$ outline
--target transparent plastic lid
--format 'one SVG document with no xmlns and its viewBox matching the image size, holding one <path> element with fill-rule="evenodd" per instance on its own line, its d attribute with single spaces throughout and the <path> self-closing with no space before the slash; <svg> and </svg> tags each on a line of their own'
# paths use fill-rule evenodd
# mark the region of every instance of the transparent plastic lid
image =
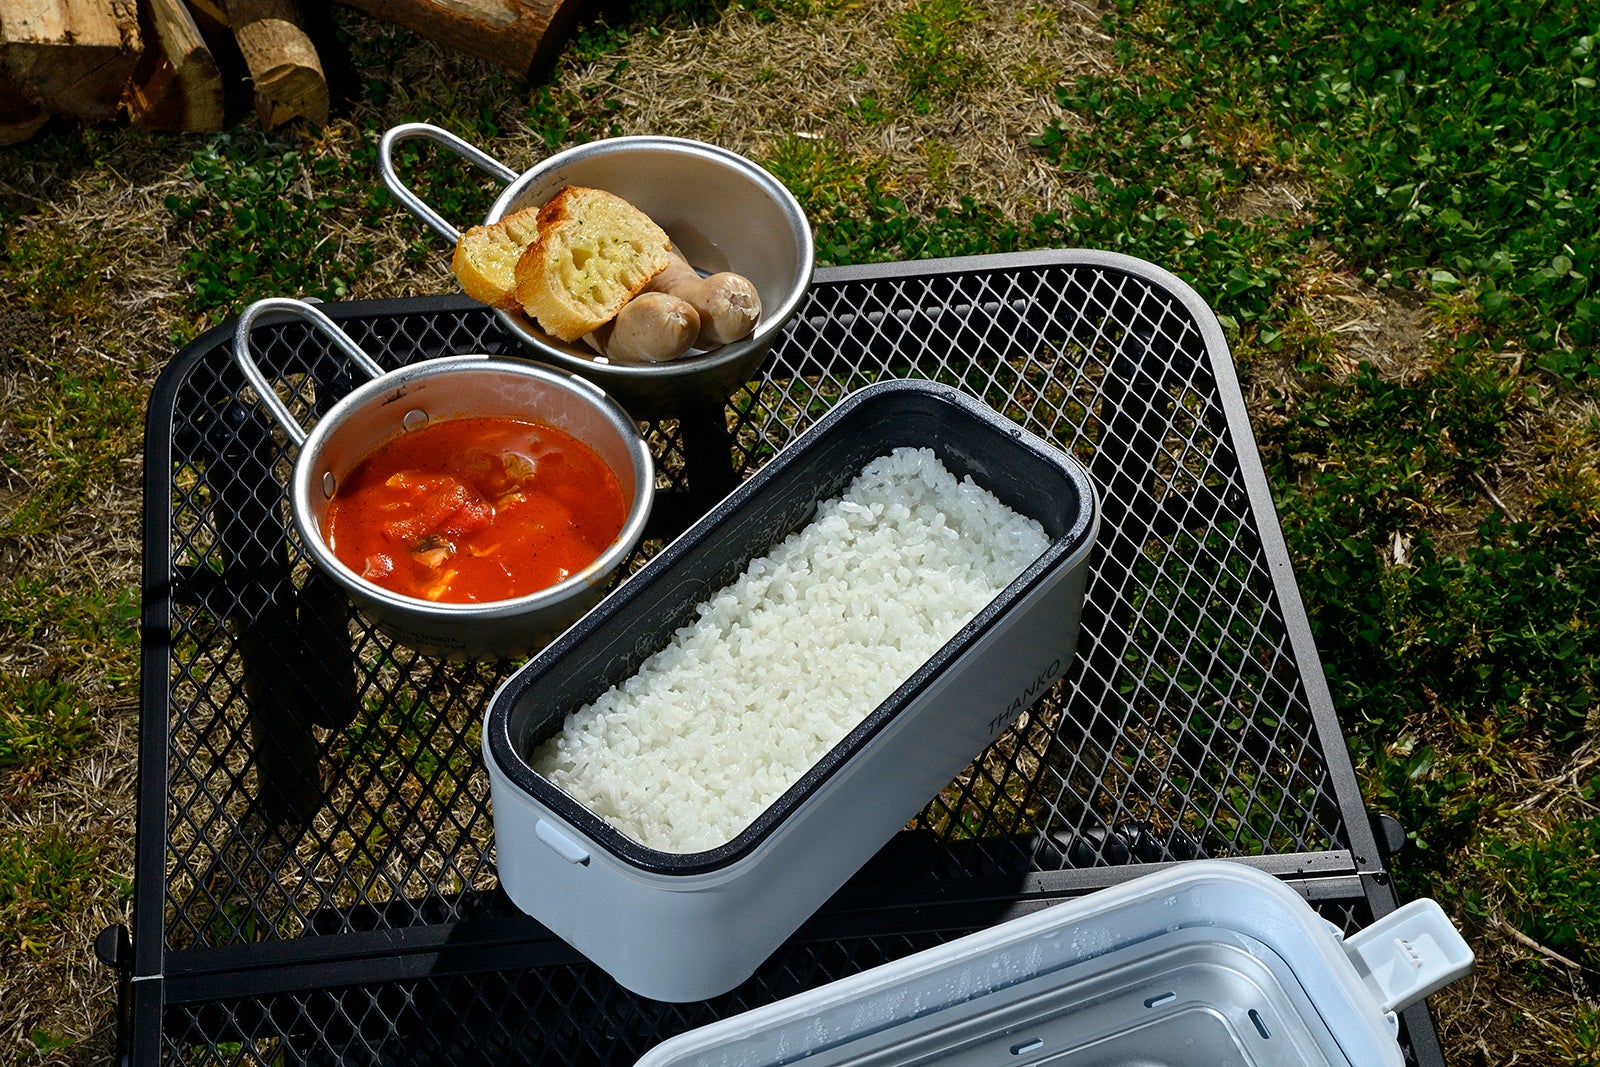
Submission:
<svg viewBox="0 0 1600 1067">
<path fill-rule="evenodd" d="M 1374 1067 L 1403 1062 L 1393 1013 L 1471 970 L 1472 952 L 1436 903 L 1415 901 L 1347 940 L 1287 886 L 1253 868 L 1216 860 L 1182 864 L 1030 915 L 672 1039 L 640 1059 L 640 1067 L 772 1067 L 804 1059 L 809 1067 L 908 1067 L 912 1065 L 1051 1067 L 1221 1065 Z"/>
</svg>

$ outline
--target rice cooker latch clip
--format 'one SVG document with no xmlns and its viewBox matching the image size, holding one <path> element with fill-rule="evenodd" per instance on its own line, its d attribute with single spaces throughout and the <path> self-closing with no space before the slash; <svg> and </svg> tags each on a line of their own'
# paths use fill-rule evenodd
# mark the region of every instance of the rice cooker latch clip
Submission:
<svg viewBox="0 0 1600 1067">
<path fill-rule="evenodd" d="M 1471 971 L 1475 954 L 1435 900 L 1425 898 L 1412 901 L 1343 940 L 1344 949 L 1370 993 L 1386 1013 L 1392 1014 L 1418 1001 Z"/>
</svg>

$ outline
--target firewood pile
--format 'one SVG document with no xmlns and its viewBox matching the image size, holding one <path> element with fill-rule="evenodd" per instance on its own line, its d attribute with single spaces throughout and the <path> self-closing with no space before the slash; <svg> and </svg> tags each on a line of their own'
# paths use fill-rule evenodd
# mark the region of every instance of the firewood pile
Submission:
<svg viewBox="0 0 1600 1067">
<path fill-rule="evenodd" d="M 25 141 L 53 117 L 90 122 L 125 120 L 145 129 L 182 132 L 219 130 L 236 117 L 229 114 L 230 89 L 245 85 L 261 122 L 271 128 L 299 118 L 315 126 L 327 122 L 330 104 L 329 76 L 304 16 L 318 12 L 293 0 L 0 0 L 0 146 Z M 572 25 L 581 0 L 339 0 L 344 4 L 529 78 L 550 64 Z"/>
</svg>

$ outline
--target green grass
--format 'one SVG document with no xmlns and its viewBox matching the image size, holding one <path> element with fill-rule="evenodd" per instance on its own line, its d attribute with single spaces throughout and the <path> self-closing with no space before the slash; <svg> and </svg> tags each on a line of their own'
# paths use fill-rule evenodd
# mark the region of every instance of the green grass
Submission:
<svg viewBox="0 0 1600 1067">
<path fill-rule="evenodd" d="M 69 682 L 20 677 L 0 680 L 0 772 L 9 776 L 11 782 L 21 784 L 61 770 L 97 736 L 94 718 L 80 691 Z"/>
<path fill-rule="evenodd" d="M 188 169 L 196 191 L 190 195 L 170 195 L 165 202 L 175 219 L 187 225 L 197 238 L 184 255 L 183 265 L 189 281 L 188 309 L 216 321 L 248 301 L 286 293 L 335 300 L 348 296 L 354 278 L 374 258 L 370 243 L 358 244 L 354 258 L 319 253 L 328 239 L 321 222 L 330 217 L 362 212 L 366 198 L 362 186 L 349 183 L 349 173 L 338 158 L 282 147 L 266 137 L 245 134 L 215 138 L 191 158 Z"/>
<path fill-rule="evenodd" d="M 435 720 L 436 711 L 414 692 L 405 688 L 366 708 L 339 734 L 331 754 L 352 782 L 379 781 L 416 801 L 417 795 L 447 798 L 461 791 L 474 769 L 478 724 L 471 722 L 443 724 Z M 458 744 L 446 734 L 459 733 L 468 740 Z"/>
<path fill-rule="evenodd" d="M 1523 817 L 1487 834 L 1487 846 L 1473 864 L 1484 884 L 1500 887 L 1506 899 L 1497 903 L 1523 931 L 1541 944 L 1571 960 L 1593 968 L 1600 963 L 1600 876 L 1591 859 L 1600 852 L 1600 818 L 1590 816 L 1545 826 Z M 1481 914 L 1486 914 L 1487 895 L 1479 888 L 1468 899 Z"/>
<path fill-rule="evenodd" d="M 1094 176 L 1096 192 L 1082 201 L 1068 230 L 1097 245 L 1156 253 L 1219 304 L 1229 323 L 1258 324 L 1262 341 L 1273 342 L 1281 325 L 1283 278 L 1310 240 L 1326 241 L 1370 280 L 1398 283 L 1413 271 L 1442 290 L 1466 289 L 1475 296 L 1489 341 L 1525 344 L 1549 367 L 1578 382 L 1596 375 L 1594 323 L 1600 308 L 1593 286 L 1600 124 L 1596 117 L 1594 38 L 1600 23 L 1581 2 L 1431 3 L 1398 12 L 1346 0 L 1325 3 L 1302 0 L 1266 10 L 1236 2 L 1123 4 L 1112 24 L 1126 66 L 1113 75 L 1084 78 L 1058 91 L 1061 105 L 1091 125 L 1086 135 L 1064 122 L 1042 132 L 1038 143 L 1069 169 Z M 1319 197 L 1314 217 L 1281 224 L 1240 224 L 1222 210 L 1248 183 L 1287 174 L 1315 181 Z"/>
<path fill-rule="evenodd" d="M 89 896 L 91 879 L 101 875 L 98 860 L 100 846 L 69 831 L 51 827 L 35 831 L 14 831 L 0 839 L 0 951 L 43 952 L 48 946 L 51 934 L 82 906 Z"/>
<path fill-rule="evenodd" d="M 1600 27 L 1593 8 L 1583 3 L 1514 1 L 1425 5 L 1399 19 L 1376 9 L 1327 4 L 1316 21 L 1295 30 L 1309 41 L 1324 30 L 1338 31 L 1333 55 L 1306 53 L 1285 73 L 1311 79 L 1298 104 L 1325 124 L 1330 142 L 1342 148 L 1321 161 L 1336 182 L 1332 236 L 1347 253 L 1393 269 L 1424 270 L 1440 287 L 1467 286 L 1475 293 L 1493 331 L 1513 332 L 1552 369 L 1577 379 L 1595 376 L 1595 326 L 1600 308 L 1594 289 L 1596 184 L 1600 177 L 1596 34 Z"/>
<path fill-rule="evenodd" d="M 41 310 L 51 317 L 73 317 L 105 300 L 108 252 L 99 238 L 86 245 L 45 229 L 20 232 L 5 244 L 5 263 L 0 270 L 22 293 L 27 304 Z"/>
<path fill-rule="evenodd" d="M 23 464 L 36 472 L 33 490 L 0 525 L 0 540 L 27 541 L 77 518 L 77 503 L 119 482 L 122 465 L 137 455 L 137 441 L 131 440 L 125 428 L 141 424 L 143 399 L 141 388 L 115 366 L 99 366 L 80 373 L 69 370 L 61 373 L 54 389 L 39 392 L 8 413 L 11 432 L 0 456 L 13 466 Z"/>
<path fill-rule="evenodd" d="M 891 17 L 889 27 L 895 42 L 894 70 L 902 81 L 910 109 L 917 114 L 929 114 L 938 107 L 951 105 L 960 99 L 971 84 L 986 74 L 985 64 L 966 46 L 971 36 L 968 27 L 981 22 L 982 15 L 963 0 L 919 0 Z"/>
</svg>

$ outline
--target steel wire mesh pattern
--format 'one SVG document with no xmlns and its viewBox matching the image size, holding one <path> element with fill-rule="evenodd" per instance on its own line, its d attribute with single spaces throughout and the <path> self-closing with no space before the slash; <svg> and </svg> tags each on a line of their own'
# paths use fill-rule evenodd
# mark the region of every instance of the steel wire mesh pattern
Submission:
<svg viewBox="0 0 1600 1067">
<path fill-rule="evenodd" d="M 820 980 L 843 977 L 951 939 L 943 934 L 923 933 L 782 946 L 742 987 L 712 1001 L 672 1005 L 633 996 L 585 961 L 555 964 L 531 970 L 462 974 L 366 986 L 280 994 L 170 1011 L 166 1052 L 171 1061 L 189 1064 L 248 1062 L 453 1065 L 468 1063 L 629 1064 L 667 1037 L 811 988 Z"/>
<path fill-rule="evenodd" d="M 825 270 L 759 379 L 717 410 L 644 425 L 658 464 L 658 508 L 634 567 L 850 390 L 884 377 L 925 376 L 959 387 L 1079 457 L 1100 492 L 1103 518 L 1089 580 L 1078 655 L 1069 670 L 891 844 L 896 901 L 1060 895 L 1063 873 L 1204 856 L 1337 857 L 1342 871 L 1376 870 L 1377 858 L 1350 854 L 1362 813 L 1337 736 L 1311 709 L 1216 373 L 1219 365 L 1192 310 L 1158 279 L 1087 257 L 1060 254 L 900 266 L 918 273 Z M 207 952 L 303 942 L 308 958 L 344 936 L 516 916 L 496 884 L 487 779 L 479 755 L 479 721 L 489 696 L 516 664 L 450 664 L 409 652 L 372 627 L 306 559 L 295 537 L 284 491 L 295 457 L 233 368 L 227 340 L 218 337 L 170 383 L 170 471 L 146 518 L 165 534 L 170 565 L 147 575 L 147 646 L 165 650 L 164 707 L 147 684 L 146 713 L 165 720 L 164 775 L 165 811 L 143 815 L 141 849 L 161 848 L 164 884 L 135 887 L 162 924 L 158 949 L 203 974 Z M 252 1049 L 216 1062 L 310 1062 L 386 1062 L 402 1018 L 434 1018 L 418 1006 L 466 995 L 527 1009 L 583 1014 L 611 991 L 606 977 L 581 962 L 549 971 L 167 1008 L 162 1022 L 166 1059 L 206 1062 L 198 1047 Z M 326 307 L 385 368 L 456 352 L 517 353 L 487 310 L 461 298 Z M 266 322 L 255 334 L 255 354 L 306 423 L 358 381 L 306 326 Z M 916 937 L 787 946 L 741 996 L 768 999 L 916 949 Z M 678 1008 L 645 1027 L 650 1042 L 736 1007 Z M 559 1062 L 606 1059 L 620 1049 L 586 1032 Z M 462 1030 L 487 1042 L 513 1032 L 488 1023 Z M 428 1063 L 413 1041 L 405 1058 Z"/>
</svg>

